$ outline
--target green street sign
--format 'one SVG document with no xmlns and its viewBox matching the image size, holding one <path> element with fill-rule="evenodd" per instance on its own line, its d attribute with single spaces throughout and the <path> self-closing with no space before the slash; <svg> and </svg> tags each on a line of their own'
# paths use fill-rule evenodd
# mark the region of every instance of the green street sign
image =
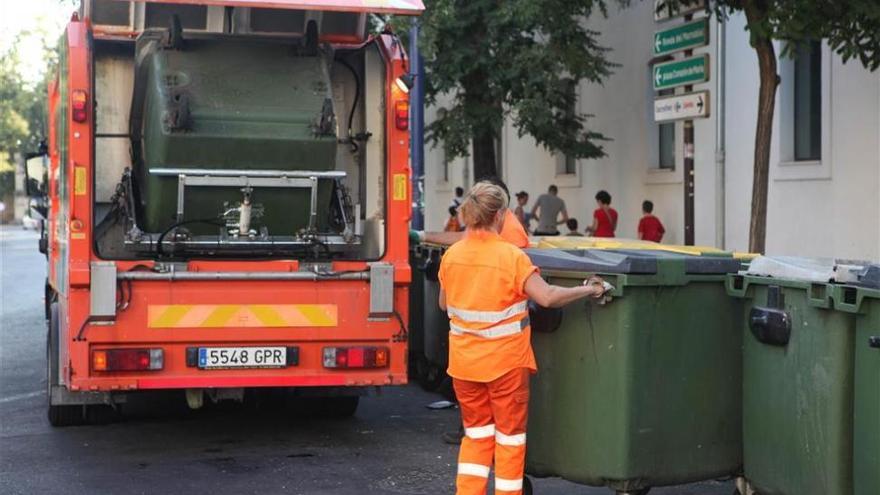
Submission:
<svg viewBox="0 0 880 495">
<path fill-rule="evenodd" d="M 658 56 L 683 50 L 704 46 L 708 44 L 708 20 L 704 18 L 699 20 L 683 24 L 673 27 L 655 32 L 653 46 L 653 52 L 654 56 Z"/>
<path fill-rule="evenodd" d="M 653 67 L 653 87 L 655 91 L 663 90 L 685 85 L 697 84 L 705 82 L 709 80 L 709 60 L 708 55 L 704 55 L 658 64 Z"/>
</svg>

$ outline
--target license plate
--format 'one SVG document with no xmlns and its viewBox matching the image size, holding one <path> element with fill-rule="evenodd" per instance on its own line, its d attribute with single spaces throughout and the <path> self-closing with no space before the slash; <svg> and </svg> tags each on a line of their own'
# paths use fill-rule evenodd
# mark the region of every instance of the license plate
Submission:
<svg viewBox="0 0 880 495">
<path fill-rule="evenodd" d="M 204 369 L 241 368 L 275 368 L 287 366 L 287 349 L 283 347 L 210 347 L 206 348 L 199 348 L 198 357 L 198 367 Z"/>
</svg>

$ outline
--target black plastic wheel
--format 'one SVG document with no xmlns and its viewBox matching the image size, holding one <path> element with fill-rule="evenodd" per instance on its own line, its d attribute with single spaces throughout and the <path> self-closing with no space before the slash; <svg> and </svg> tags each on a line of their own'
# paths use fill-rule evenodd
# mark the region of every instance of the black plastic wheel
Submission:
<svg viewBox="0 0 880 495">
<path fill-rule="evenodd" d="M 523 489 L 522 491 L 523 495 L 532 495 L 533 493 L 533 486 L 531 480 L 528 476 L 524 476 L 523 481 Z"/>
<path fill-rule="evenodd" d="M 432 392 L 436 391 L 443 384 L 446 379 L 446 374 L 444 370 L 438 366 L 428 361 L 428 359 L 423 357 L 416 363 L 417 369 L 417 379 L 419 384 L 425 391 Z"/>
</svg>

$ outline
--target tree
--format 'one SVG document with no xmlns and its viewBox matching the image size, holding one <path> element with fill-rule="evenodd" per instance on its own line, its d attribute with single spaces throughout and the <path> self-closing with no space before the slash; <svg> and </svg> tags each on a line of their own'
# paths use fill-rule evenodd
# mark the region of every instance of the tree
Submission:
<svg viewBox="0 0 880 495">
<path fill-rule="evenodd" d="M 592 158 L 605 156 L 600 142 L 606 137 L 588 129 L 585 124 L 589 116 L 572 111 L 576 102 L 576 83 L 582 80 L 601 82 L 614 66 L 606 58 L 608 50 L 597 43 L 598 33 L 585 27 L 583 22 L 596 11 L 606 14 L 606 0 L 429 0 L 421 20 L 422 32 L 420 47 L 425 63 L 425 85 L 426 103 L 436 105 L 440 97 L 449 97 L 450 103 L 426 129 L 429 143 L 443 146 L 449 158 L 467 156 L 472 146 L 475 177 L 497 174 L 496 142 L 506 118 L 510 117 L 520 137 L 529 134 L 546 149 L 578 158 Z"/>
<path fill-rule="evenodd" d="M 13 157 L 16 152 L 26 153 L 37 150 L 40 140 L 46 138 L 47 84 L 57 60 L 57 54 L 51 44 L 57 33 L 52 33 L 43 19 L 33 30 L 18 32 L 7 50 L 0 53 L 0 198 L 5 198 L 13 193 L 15 167 Z M 37 38 L 41 44 L 42 61 L 46 65 L 38 81 L 29 81 L 21 74 L 22 62 L 19 54 L 21 45 L 27 37 Z"/>
<path fill-rule="evenodd" d="M 749 245 L 750 252 L 764 253 L 765 249 L 767 206 L 769 174 L 769 161 L 776 90 L 780 80 L 777 70 L 777 57 L 774 40 L 783 42 L 782 55 L 790 55 L 799 43 L 822 39 L 846 62 L 854 58 L 873 72 L 880 66 L 880 4 L 874 0 L 710 0 L 709 9 L 722 18 L 739 11 L 745 14 L 751 44 L 758 58 L 760 83 L 754 155 L 754 166 Z M 694 0 L 665 0 L 665 8 L 675 9 Z"/>
</svg>

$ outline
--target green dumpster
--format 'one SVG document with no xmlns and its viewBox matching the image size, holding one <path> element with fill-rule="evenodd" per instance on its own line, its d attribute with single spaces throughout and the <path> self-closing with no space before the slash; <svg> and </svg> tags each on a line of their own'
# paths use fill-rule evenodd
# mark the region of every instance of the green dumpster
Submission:
<svg viewBox="0 0 880 495">
<path fill-rule="evenodd" d="M 411 288 L 410 299 L 412 310 L 410 325 L 415 334 L 411 336 L 410 351 L 413 376 L 427 391 L 434 391 L 447 380 L 446 370 L 448 359 L 448 317 L 439 307 L 439 282 L 437 275 L 441 258 L 447 246 L 420 244 L 414 247 L 413 261 L 414 265 L 413 288 Z"/>
<path fill-rule="evenodd" d="M 865 269 L 863 278 L 864 286 L 843 286 L 838 288 L 835 299 L 835 309 L 855 314 L 855 326 L 853 422 L 853 486 L 855 495 L 880 495 L 880 264 Z"/>
<path fill-rule="evenodd" d="M 561 309 L 561 318 L 542 318 L 538 310 L 532 315 L 533 345 L 540 371 L 532 378 L 526 471 L 533 476 L 558 476 L 580 484 L 608 487 L 622 493 L 636 493 L 653 486 L 673 485 L 738 474 L 741 467 L 741 301 L 726 296 L 725 275 L 739 271 L 741 263 L 731 257 L 703 257 L 651 251 L 593 250 L 527 250 L 533 262 L 552 285 L 574 286 L 591 274 L 599 274 L 615 286 L 611 302 L 576 302 Z"/>
<path fill-rule="evenodd" d="M 853 491 L 852 461 L 853 453 L 853 414 L 855 319 L 850 313 L 834 310 L 835 296 L 840 291 L 834 280 L 843 273 L 829 260 L 760 257 L 752 261 L 747 274 L 731 276 L 728 281 L 729 294 L 744 299 L 743 350 L 743 432 L 744 474 L 752 487 L 762 495 L 851 495 Z"/>
</svg>

